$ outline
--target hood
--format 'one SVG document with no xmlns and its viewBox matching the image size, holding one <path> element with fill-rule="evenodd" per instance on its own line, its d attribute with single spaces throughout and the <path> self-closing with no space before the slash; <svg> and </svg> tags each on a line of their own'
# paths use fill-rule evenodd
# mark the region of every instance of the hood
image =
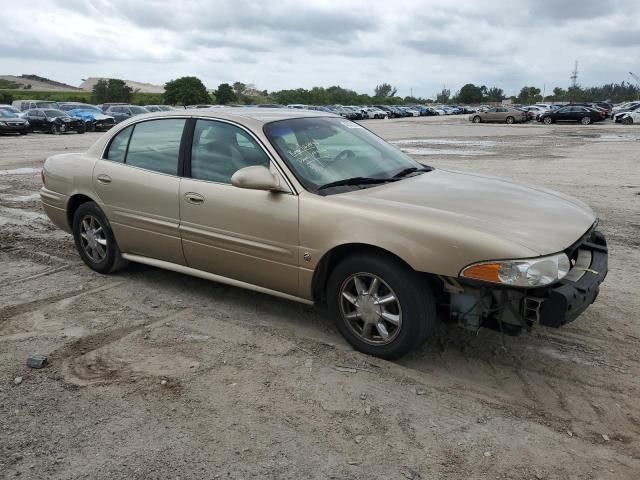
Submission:
<svg viewBox="0 0 640 480">
<path fill-rule="evenodd" d="M 502 179 L 474 174 L 436 169 L 426 173 L 395 182 L 339 195 L 342 200 L 366 204 L 369 208 L 378 210 L 382 213 L 410 215 L 409 222 L 414 217 L 416 222 L 430 222 L 435 229 L 439 225 L 452 224 L 461 227 L 471 235 L 476 231 L 487 233 L 518 244 L 541 255 L 559 252 L 569 247 L 589 229 L 596 219 L 592 210 L 583 202 L 563 194 L 542 188 L 510 182 Z"/>
</svg>

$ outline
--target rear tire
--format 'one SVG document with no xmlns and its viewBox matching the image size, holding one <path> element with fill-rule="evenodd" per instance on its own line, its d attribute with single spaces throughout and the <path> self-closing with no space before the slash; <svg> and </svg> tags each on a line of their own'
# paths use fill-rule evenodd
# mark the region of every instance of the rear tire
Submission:
<svg viewBox="0 0 640 480">
<path fill-rule="evenodd" d="M 354 348 L 364 353 L 387 359 L 397 359 L 422 344 L 435 329 L 436 321 L 435 301 L 429 286 L 423 280 L 419 274 L 395 258 L 381 255 L 357 255 L 346 259 L 336 266 L 329 278 L 327 289 L 327 296 L 329 313 L 335 319 L 338 330 Z"/>
<path fill-rule="evenodd" d="M 128 262 L 123 259 L 108 221 L 105 215 L 95 202 L 87 202 L 80 205 L 74 214 L 72 227 L 76 247 L 84 263 L 90 268 L 100 273 L 106 274 L 113 272 L 126 266 Z"/>
<path fill-rule="evenodd" d="M 588 125 L 592 123 L 592 121 L 590 117 L 586 117 L 586 116 L 581 118 L 580 123 L 584 125 Z"/>
</svg>

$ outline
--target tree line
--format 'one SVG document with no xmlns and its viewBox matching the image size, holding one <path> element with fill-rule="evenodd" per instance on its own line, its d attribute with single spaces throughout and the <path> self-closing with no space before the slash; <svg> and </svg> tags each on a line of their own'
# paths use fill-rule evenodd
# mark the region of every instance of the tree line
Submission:
<svg viewBox="0 0 640 480">
<path fill-rule="evenodd" d="M 566 89 L 557 86 L 548 93 L 535 86 L 523 86 L 518 94 L 510 97 L 506 96 L 503 89 L 495 86 L 476 85 L 472 83 L 467 83 L 452 95 L 451 91 L 445 87 L 432 98 L 427 98 L 397 95 L 397 88 L 388 83 L 384 83 L 377 85 L 371 95 L 339 86 L 287 89 L 276 91 L 259 90 L 253 85 L 240 82 L 231 83 L 222 83 L 214 90 L 208 90 L 201 80 L 193 76 L 187 76 L 166 82 L 164 94 L 144 94 L 145 100 L 150 103 L 163 103 L 173 105 L 219 104 L 263 104 L 268 103 L 283 104 L 328 105 L 423 104 L 428 103 L 451 104 L 469 104 L 498 103 L 509 98 L 516 104 L 531 104 L 543 101 L 554 102 L 577 102 L 607 100 L 617 103 L 631 100 L 640 99 L 640 87 L 627 82 L 606 84 L 601 86 L 591 87 L 572 86 Z M 101 79 L 95 84 L 91 93 L 91 101 L 96 104 L 108 102 L 123 102 L 130 103 L 142 98 L 142 94 L 128 86 L 122 79 Z M 0 90 L 0 100 L 9 104 L 16 91 L 4 95 Z"/>
</svg>

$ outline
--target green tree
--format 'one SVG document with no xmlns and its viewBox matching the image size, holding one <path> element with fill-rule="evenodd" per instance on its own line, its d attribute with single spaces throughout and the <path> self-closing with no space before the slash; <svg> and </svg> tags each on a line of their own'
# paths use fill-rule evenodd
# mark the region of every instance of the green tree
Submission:
<svg viewBox="0 0 640 480">
<path fill-rule="evenodd" d="M 397 89 L 390 84 L 386 83 L 382 83 L 382 84 L 375 86 L 374 97 L 384 98 L 389 97 L 393 97 L 397 94 Z"/>
<path fill-rule="evenodd" d="M 521 89 L 519 94 L 515 99 L 517 103 L 524 104 L 531 104 L 542 101 L 541 90 L 536 87 L 530 87 L 526 86 Z"/>
<path fill-rule="evenodd" d="M 449 103 L 451 95 L 451 91 L 445 87 L 443 87 L 443 89 L 437 94 L 436 98 L 436 102 L 439 103 L 445 104 Z"/>
<path fill-rule="evenodd" d="M 470 83 L 463 86 L 460 90 L 457 96 L 457 102 L 461 103 L 470 104 L 477 104 L 482 103 L 483 99 L 483 89 L 486 90 L 486 87 L 481 87 Z"/>
<path fill-rule="evenodd" d="M 486 93 L 485 100 L 489 102 L 501 102 L 507 97 L 505 97 L 503 89 L 496 87 L 492 87 L 488 89 Z"/>
<path fill-rule="evenodd" d="M 94 103 L 117 102 L 130 102 L 133 94 L 133 89 L 127 85 L 123 80 L 117 79 L 100 79 L 94 86 L 92 92 L 92 100 Z"/>
<path fill-rule="evenodd" d="M 227 83 L 221 83 L 218 87 L 214 94 L 216 98 L 217 103 L 225 105 L 237 100 L 237 97 L 234 91 L 232 86 Z"/>
<path fill-rule="evenodd" d="M 211 102 L 211 98 L 205 86 L 200 79 L 194 76 L 185 76 L 165 83 L 165 92 L 163 97 L 164 103 L 174 105 L 182 105 L 182 106 L 198 104 L 206 104 Z"/>
</svg>

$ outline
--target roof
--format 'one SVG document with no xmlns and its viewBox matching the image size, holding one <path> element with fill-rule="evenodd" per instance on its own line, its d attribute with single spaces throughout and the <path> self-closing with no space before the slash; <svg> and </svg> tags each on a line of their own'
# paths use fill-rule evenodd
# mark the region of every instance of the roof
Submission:
<svg viewBox="0 0 640 480">
<path fill-rule="evenodd" d="M 321 111 L 317 111 L 302 109 L 276 108 L 236 107 L 222 107 L 218 108 L 189 109 L 179 110 L 156 112 L 143 115 L 151 117 L 184 115 L 191 116 L 199 116 L 232 120 L 249 119 L 262 123 L 266 123 L 274 121 L 297 118 L 320 117 L 333 117 L 342 118 L 338 115 Z M 139 118 L 142 116 L 132 117 Z"/>
</svg>

